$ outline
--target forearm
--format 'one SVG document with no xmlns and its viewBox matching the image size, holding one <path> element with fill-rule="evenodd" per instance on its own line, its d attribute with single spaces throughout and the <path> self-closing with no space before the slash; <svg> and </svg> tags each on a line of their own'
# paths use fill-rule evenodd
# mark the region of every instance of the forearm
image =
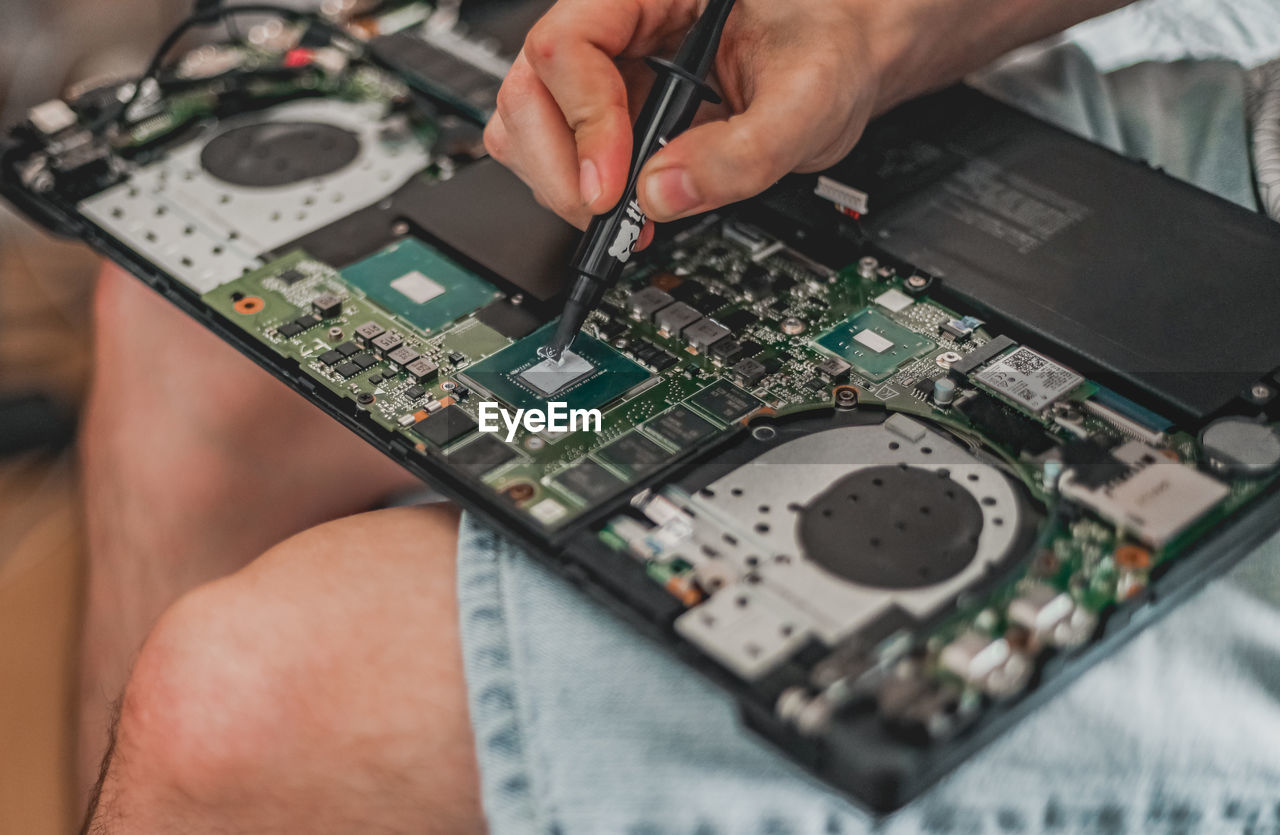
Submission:
<svg viewBox="0 0 1280 835">
<path fill-rule="evenodd" d="M 876 112 L 882 112 L 906 100 L 954 82 L 1013 49 L 1065 29 L 1077 23 L 1129 4 L 1133 0 L 888 0 L 849 0 L 864 19 L 874 63 L 880 75 Z"/>
</svg>

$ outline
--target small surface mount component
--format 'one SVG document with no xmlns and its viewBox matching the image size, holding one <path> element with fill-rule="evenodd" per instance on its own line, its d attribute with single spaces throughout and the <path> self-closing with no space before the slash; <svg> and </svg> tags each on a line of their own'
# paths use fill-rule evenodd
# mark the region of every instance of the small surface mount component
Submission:
<svg viewBox="0 0 1280 835">
<path fill-rule="evenodd" d="M 829 358 L 821 362 L 817 367 L 817 371 L 830 382 L 838 382 L 847 378 L 851 369 L 851 364 L 842 359 L 836 358 Z"/>
<path fill-rule="evenodd" d="M 419 354 L 412 349 L 406 346 L 401 346 L 391 351 L 386 354 L 387 359 L 402 366 L 407 366 L 419 358 Z"/>
<path fill-rule="evenodd" d="M 733 366 L 732 373 L 735 379 L 744 386 L 754 387 L 767 375 L 768 371 L 764 364 L 752 358 L 747 358 L 740 361 Z"/>
<path fill-rule="evenodd" d="M 816 339 L 817 346 L 848 362 L 869 380 L 880 381 L 890 376 L 902 365 L 934 347 L 934 343 L 925 337 L 900 325 L 874 309 L 865 309 Z"/>
<path fill-rule="evenodd" d="M 438 365 L 422 356 L 405 365 L 405 370 L 411 374 L 418 381 L 426 381 L 434 379 L 438 374 Z"/>
<path fill-rule="evenodd" d="M 385 333 L 385 328 L 376 322 L 372 321 L 368 321 L 356 328 L 354 332 L 356 339 L 362 343 L 367 345 L 371 344 L 373 340 Z"/>
<path fill-rule="evenodd" d="M 655 313 L 654 321 L 660 332 L 673 337 L 679 336 L 686 327 L 701 319 L 703 315 L 684 302 L 676 302 Z"/>
<path fill-rule="evenodd" d="M 950 336 L 957 341 L 967 340 L 984 322 L 972 316 L 966 316 L 959 318 L 945 321 L 939 325 L 939 332 Z"/>
<path fill-rule="evenodd" d="M 659 288 L 650 286 L 641 289 L 631 294 L 627 300 L 627 308 L 633 318 L 643 320 L 652 321 L 657 312 L 674 303 L 674 297 Z"/>
<path fill-rule="evenodd" d="M 704 352 L 719 341 L 729 336 L 729 330 L 721 325 L 710 320 L 704 319 L 684 328 L 683 336 L 690 346 L 700 352 Z"/>
<path fill-rule="evenodd" d="M 735 361 L 744 356 L 744 351 L 741 343 L 733 339 L 724 339 L 715 344 L 709 352 L 713 359 L 723 365 L 732 365 Z"/>
<path fill-rule="evenodd" d="M 1034 412 L 1042 411 L 1083 383 L 1085 378 L 1071 370 L 1026 347 L 1020 347 L 1000 357 L 974 376 L 974 380 L 982 384 L 992 391 Z"/>
<path fill-rule="evenodd" d="M 378 351 L 387 356 L 402 346 L 404 341 L 402 336 L 392 331 L 388 331 L 371 340 L 371 346 Z"/>
<path fill-rule="evenodd" d="M 326 292 L 319 295 L 312 300 L 311 305 L 313 312 L 322 319 L 334 318 L 341 314 L 342 306 L 342 299 L 334 293 Z"/>
<path fill-rule="evenodd" d="M 1123 472 L 1110 480 L 1095 486 L 1084 485 L 1071 469 L 1064 472 L 1060 481 L 1060 493 L 1089 508 L 1117 526 L 1119 530 L 1128 532 L 1147 544 L 1158 548 L 1167 544 L 1224 499 L 1230 491 L 1226 485 L 1207 475 L 1166 457 L 1158 451 L 1138 441 L 1128 441 L 1111 454 L 1124 466 Z"/>
</svg>

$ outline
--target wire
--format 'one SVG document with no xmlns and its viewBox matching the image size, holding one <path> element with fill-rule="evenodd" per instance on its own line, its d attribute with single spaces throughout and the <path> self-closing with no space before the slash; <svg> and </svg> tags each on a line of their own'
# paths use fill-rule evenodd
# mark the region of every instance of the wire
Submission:
<svg viewBox="0 0 1280 835">
<path fill-rule="evenodd" d="M 133 91 L 127 100 L 118 108 L 105 115 L 89 128 L 91 132 L 97 133 L 114 123 L 123 123 L 129 111 L 141 96 L 147 81 L 156 79 L 168 54 L 187 32 L 195 27 L 215 24 L 238 15 L 246 14 L 278 16 L 292 22 L 304 21 L 310 25 L 322 30 L 331 38 L 336 37 L 356 46 L 362 52 L 367 51 L 364 44 L 341 28 L 316 13 L 274 4 L 244 4 L 231 6 L 222 6 L 193 13 L 177 25 L 161 42 L 145 70 L 134 83 Z"/>
</svg>

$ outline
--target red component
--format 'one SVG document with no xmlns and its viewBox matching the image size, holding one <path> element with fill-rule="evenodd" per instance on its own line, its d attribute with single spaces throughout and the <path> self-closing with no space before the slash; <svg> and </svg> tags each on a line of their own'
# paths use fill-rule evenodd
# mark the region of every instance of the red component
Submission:
<svg viewBox="0 0 1280 835">
<path fill-rule="evenodd" d="M 283 60 L 283 66 L 287 68 L 296 68 L 308 66 L 312 63 L 314 56 L 312 50 L 301 48 L 296 48 L 287 52 Z"/>
</svg>

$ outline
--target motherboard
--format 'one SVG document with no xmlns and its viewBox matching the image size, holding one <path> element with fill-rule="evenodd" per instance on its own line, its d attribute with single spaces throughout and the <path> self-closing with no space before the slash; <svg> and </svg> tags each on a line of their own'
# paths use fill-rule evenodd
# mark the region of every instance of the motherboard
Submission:
<svg viewBox="0 0 1280 835">
<path fill-rule="evenodd" d="M 1081 372 L 1036 338 L 1002 332 L 976 310 L 940 300 L 935 277 L 876 248 L 870 239 L 819 254 L 743 210 L 712 214 L 685 225 L 634 257 L 558 364 L 538 355 L 553 326 L 555 298 L 535 256 L 509 244 L 524 224 L 478 228 L 465 243 L 445 230 L 451 214 L 498 212 L 511 201 L 447 188 L 484 169 L 477 128 L 491 108 L 502 61 L 474 43 L 430 22 L 427 6 L 409 2 L 364 22 L 369 49 L 302 42 L 205 45 L 178 60 L 155 90 L 97 89 L 35 110 L 3 158 L 10 188 L 68 208 L 88 226 L 76 232 L 134 267 L 269 368 L 409 466 L 427 461 L 440 482 L 554 562 L 570 552 L 601 561 L 594 574 L 619 580 L 618 564 L 635 569 L 647 593 L 613 592 L 620 605 L 655 595 L 668 602 L 659 624 L 801 738 L 818 739 L 851 715 L 869 716 L 896 739 L 926 747 L 954 738 L 988 711 L 1031 690 L 1044 663 L 1088 648 L 1111 615 L 1142 596 L 1182 556 L 1266 491 L 1280 474 L 1280 429 L 1264 409 L 1183 424 Z M 850 215 L 822 183 L 805 211 Z"/>
<path fill-rule="evenodd" d="M 1083 646 L 1107 610 L 1143 591 L 1153 571 L 1265 488 L 1280 461 L 1280 438 L 1271 426 L 1231 419 L 1196 438 L 1031 347 L 989 332 L 980 320 L 932 301 L 919 278 L 868 256 L 839 268 L 825 267 L 749 224 L 712 215 L 637 262 L 591 317 L 573 347 L 573 363 L 548 380 L 537 375 L 549 327 L 522 315 L 498 289 L 421 241 L 410 237 L 341 270 L 298 251 L 204 294 L 205 303 L 424 454 L 440 454 L 459 477 L 473 479 L 551 535 L 660 471 L 750 427 L 759 435 L 785 434 L 786 420 L 843 409 L 883 414 L 883 422 L 803 433 L 695 490 L 683 482 L 644 491 L 597 529 L 606 545 L 643 563 L 651 578 L 688 608 L 674 623 L 678 632 L 746 680 L 761 680 L 812 642 L 832 650 L 859 636 L 876 635 L 855 672 L 877 680 L 884 715 L 916 735 L 949 735 L 984 698 L 1007 699 L 1029 685 L 1038 652 Z M 481 403 L 497 403 L 513 411 L 555 402 L 603 413 L 599 429 L 481 432 Z M 846 669 L 840 686 L 790 688 L 778 704 L 812 732 L 855 691 Z M 1233 455 L 1212 440 L 1249 435 L 1248 468 L 1223 464 Z"/>
</svg>

